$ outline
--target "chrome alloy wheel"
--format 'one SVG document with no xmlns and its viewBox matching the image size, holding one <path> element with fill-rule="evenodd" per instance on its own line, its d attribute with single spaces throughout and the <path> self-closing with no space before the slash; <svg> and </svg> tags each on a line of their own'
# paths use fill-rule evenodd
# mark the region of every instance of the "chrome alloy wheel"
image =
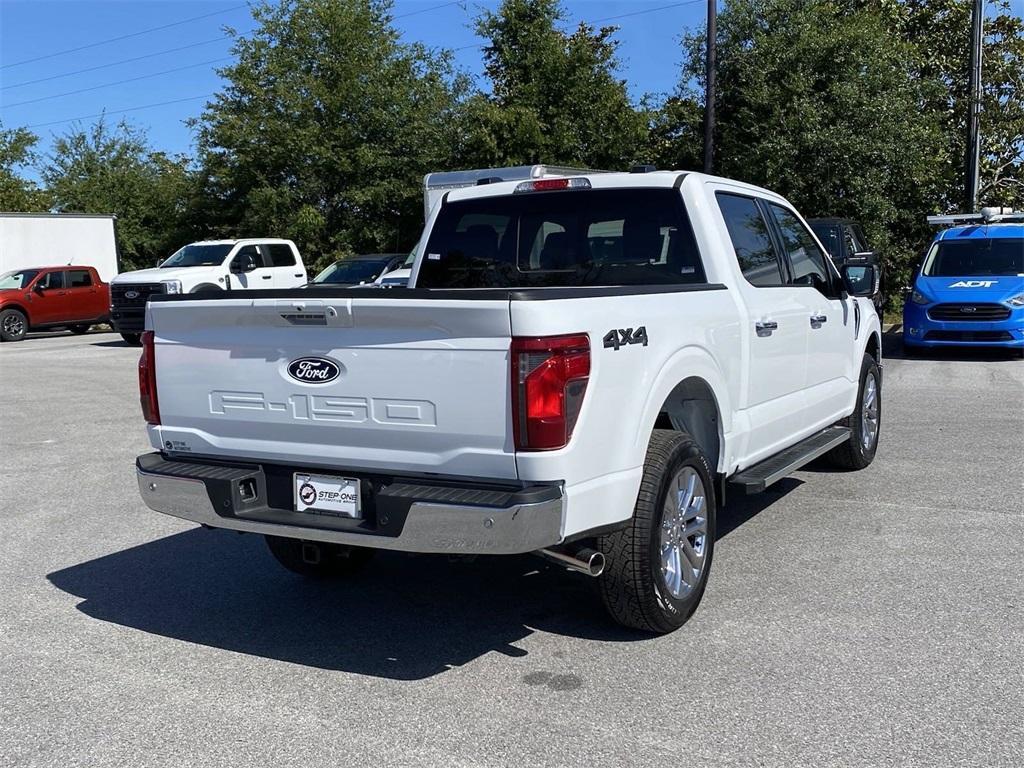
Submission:
<svg viewBox="0 0 1024 768">
<path fill-rule="evenodd" d="M 22 316 L 17 313 L 11 313 L 3 321 L 2 329 L 4 333 L 13 336 L 21 335 L 24 331 L 25 322 Z"/>
<path fill-rule="evenodd" d="M 871 450 L 877 438 L 879 429 L 879 402 L 877 381 L 873 373 L 869 373 L 865 381 L 861 407 L 862 448 L 866 451 Z"/>
<path fill-rule="evenodd" d="M 664 504 L 660 538 L 661 548 L 661 572 L 664 583 L 671 595 L 677 599 L 685 598 L 698 587 L 703 573 L 708 548 L 705 488 L 698 473 L 691 467 L 683 467 L 673 479 L 669 487 Z"/>
</svg>

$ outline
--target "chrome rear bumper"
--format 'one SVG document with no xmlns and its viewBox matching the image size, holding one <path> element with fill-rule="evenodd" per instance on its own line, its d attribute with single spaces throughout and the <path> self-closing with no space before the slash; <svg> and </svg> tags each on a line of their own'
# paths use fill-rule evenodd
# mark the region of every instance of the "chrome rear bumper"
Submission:
<svg viewBox="0 0 1024 768">
<path fill-rule="evenodd" d="M 404 481 L 385 486 L 377 495 L 403 508 L 404 522 L 399 529 L 380 532 L 353 529 L 358 521 L 325 521 L 321 516 L 268 507 L 266 500 L 267 479 L 260 466 L 241 467 L 165 460 L 158 454 L 145 454 L 136 461 L 137 477 L 141 498 L 150 509 L 211 527 L 307 540 L 420 553 L 501 554 L 527 553 L 557 544 L 561 541 L 565 499 L 560 486 L 544 486 L 508 491 L 462 486 L 417 486 Z M 242 503 L 233 485 L 245 480 L 253 481 L 263 497 Z M 438 495 L 479 499 L 485 503 L 467 504 L 437 499 Z"/>
</svg>

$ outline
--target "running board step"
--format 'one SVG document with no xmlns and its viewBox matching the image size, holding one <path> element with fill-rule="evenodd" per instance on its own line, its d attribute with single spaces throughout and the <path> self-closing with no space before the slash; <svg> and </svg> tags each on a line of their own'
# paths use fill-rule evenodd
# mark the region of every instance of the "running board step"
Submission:
<svg viewBox="0 0 1024 768">
<path fill-rule="evenodd" d="M 741 472 L 729 479 L 729 484 L 749 494 L 760 493 L 769 486 L 787 476 L 808 463 L 848 440 L 850 436 L 850 428 L 837 426 L 825 429 Z"/>
</svg>

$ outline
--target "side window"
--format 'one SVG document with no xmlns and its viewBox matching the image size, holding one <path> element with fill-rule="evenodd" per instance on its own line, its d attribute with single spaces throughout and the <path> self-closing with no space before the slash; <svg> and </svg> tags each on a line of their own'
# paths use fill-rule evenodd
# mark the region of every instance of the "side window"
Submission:
<svg viewBox="0 0 1024 768">
<path fill-rule="evenodd" d="M 60 271 L 55 271 L 47 274 L 41 278 L 39 283 L 40 287 L 49 290 L 65 288 L 64 272 Z"/>
<path fill-rule="evenodd" d="M 296 262 L 294 254 L 290 246 L 280 243 L 261 245 L 261 248 L 265 254 L 265 263 L 270 266 L 275 267 L 286 267 L 295 266 Z"/>
<path fill-rule="evenodd" d="M 854 241 L 858 247 L 858 251 L 865 252 L 870 252 L 871 248 L 860 226 L 855 224 L 851 228 L 853 232 Z"/>
<path fill-rule="evenodd" d="M 754 286 L 762 287 L 783 286 L 783 278 L 778 258 L 770 236 L 767 223 L 754 199 L 738 195 L 725 193 L 717 193 L 716 197 L 727 226 L 740 268 L 747 281 Z"/>
<path fill-rule="evenodd" d="M 68 287 L 70 288 L 87 287 L 92 285 L 91 276 L 88 270 L 69 270 L 67 273 Z"/>
<path fill-rule="evenodd" d="M 829 284 L 829 273 L 827 269 L 825 257 L 810 233 L 791 211 L 776 204 L 770 203 L 769 207 L 778 226 L 784 249 L 790 263 L 792 275 L 791 282 L 798 285 L 811 285 L 825 292 Z"/>
</svg>

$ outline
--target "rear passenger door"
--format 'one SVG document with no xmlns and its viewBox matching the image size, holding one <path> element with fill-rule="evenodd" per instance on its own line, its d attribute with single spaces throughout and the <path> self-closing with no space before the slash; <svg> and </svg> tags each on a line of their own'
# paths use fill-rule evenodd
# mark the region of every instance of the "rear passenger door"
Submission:
<svg viewBox="0 0 1024 768">
<path fill-rule="evenodd" d="M 804 390 L 806 374 L 807 312 L 802 300 L 802 290 L 790 284 L 783 260 L 778 252 L 766 208 L 762 202 L 746 194 L 722 190 L 715 193 L 735 255 L 739 276 L 737 286 L 747 313 L 743 335 L 747 373 L 743 388 L 750 427 L 745 465 L 752 464 L 793 442 L 795 432 L 805 425 Z"/>
<path fill-rule="evenodd" d="M 268 265 L 273 275 L 272 282 L 275 288 L 286 288 L 295 287 L 306 282 L 306 272 L 298 263 L 294 251 L 287 243 L 268 243 L 259 246 L 264 258 L 264 263 Z"/>
<path fill-rule="evenodd" d="M 103 316 L 106 312 L 105 302 L 94 281 L 92 275 L 88 269 L 68 269 L 65 276 L 67 293 L 69 298 L 69 310 L 73 315 L 67 319 L 76 320 L 96 320 Z"/>
<path fill-rule="evenodd" d="M 826 257 L 809 230 L 792 210 L 776 202 L 767 203 L 790 275 L 789 279 L 802 310 L 802 320 L 808 336 L 805 384 L 808 414 L 815 425 L 823 426 L 838 420 L 849 403 L 855 326 L 852 301 L 840 299 L 842 293 L 838 276 L 828 265 Z"/>
</svg>

